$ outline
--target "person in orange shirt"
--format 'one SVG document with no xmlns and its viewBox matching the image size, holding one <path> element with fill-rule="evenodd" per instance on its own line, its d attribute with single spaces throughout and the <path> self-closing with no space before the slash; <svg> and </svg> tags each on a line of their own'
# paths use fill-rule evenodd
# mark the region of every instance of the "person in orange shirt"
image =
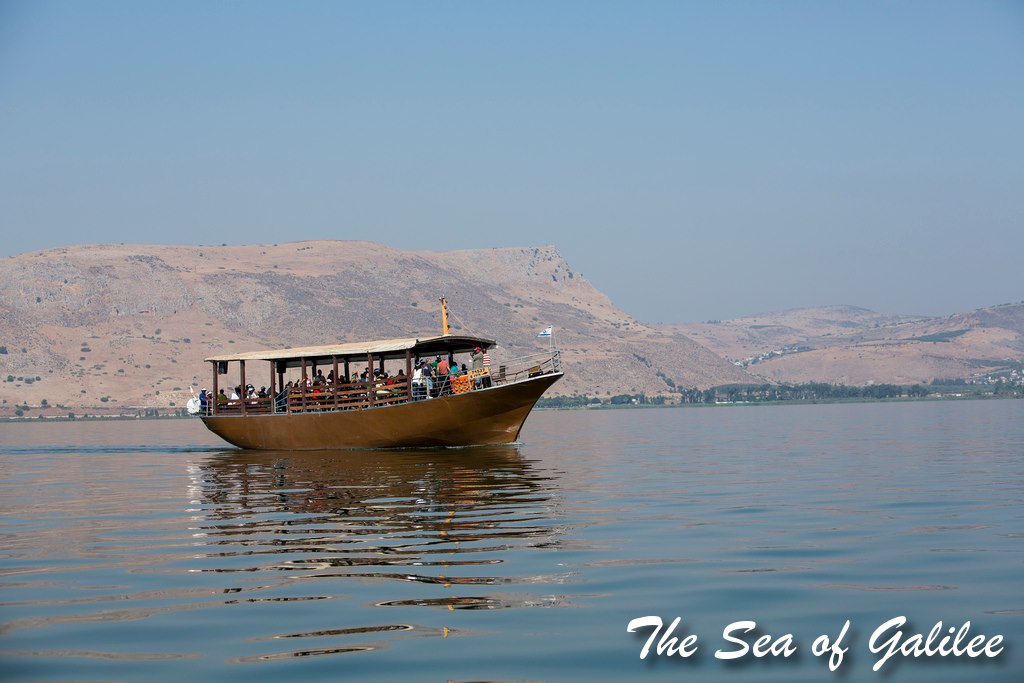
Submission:
<svg viewBox="0 0 1024 683">
<path fill-rule="evenodd" d="M 438 380 L 440 387 L 438 392 L 439 396 L 450 392 L 450 382 L 449 378 L 450 372 L 450 364 L 447 358 L 438 356 L 437 361 L 437 370 Z"/>
</svg>

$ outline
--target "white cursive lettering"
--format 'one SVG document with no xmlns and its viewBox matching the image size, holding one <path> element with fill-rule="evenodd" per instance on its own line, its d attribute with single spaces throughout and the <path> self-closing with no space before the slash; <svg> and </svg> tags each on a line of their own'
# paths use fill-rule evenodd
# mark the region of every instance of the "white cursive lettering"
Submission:
<svg viewBox="0 0 1024 683">
<path fill-rule="evenodd" d="M 665 654 L 672 656 L 677 654 L 681 657 L 689 657 L 697 651 L 697 636 L 692 634 L 680 640 L 672 635 L 682 619 L 677 616 L 661 637 L 656 647 L 657 655 Z M 654 615 L 632 619 L 627 626 L 627 632 L 634 632 L 638 629 L 653 626 L 654 628 L 643 648 L 640 655 L 640 659 L 646 658 L 663 625 L 663 621 L 659 616 Z"/>
<path fill-rule="evenodd" d="M 812 645 L 812 653 L 816 656 L 821 656 L 826 652 L 830 652 L 829 663 L 829 670 L 836 671 L 843 661 L 844 654 L 848 651 L 848 648 L 841 647 L 841 642 L 847 633 L 851 623 L 847 619 L 842 629 L 835 642 L 831 644 L 827 635 L 822 635 L 817 638 Z"/>
<path fill-rule="evenodd" d="M 1002 634 L 988 638 L 983 635 L 977 635 L 964 644 L 970 629 L 970 621 L 966 622 L 958 629 L 954 626 L 948 627 L 948 634 L 940 639 L 939 635 L 943 629 L 942 621 L 936 623 L 926 637 L 921 633 L 911 635 L 901 643 L 903 632 L 897 629 L 883 641 L 879 642 L 888 630 L 902 628 L 907 621 L 905 616 L 899 616 L 886 621 L 875 630 L 869 641 L 869 648 L 872 653 L 885 652 L 873 666 L 873 671 L 879 671 L 889 659 L 898 654 L 904 657 L 963 656 L 974 658 L 984 655 L 990 658 L 998 656 L 1004 649 L 1000 646 L 1003 640 Z"/>
<path fill-rule="evenodd" d="M 797 649 L 791 634 L 787 634 L 773 641 L 773 637 L 767 634 L 760 637 L 755 641 L 752 649 L 755 657 L 776 656 L 790 657 Z M 756 621 L 738 621 L 730 624 L 723 630 L 723 639 L 741 646 L 739 649 L 731 651 L 716 650 L 715 657 L 719 659 L 735 659 L 743 657 L 751 650 L 751 646 L 743 640 L 732 636 L 732 631 L 739 630 L 748 633 L 756 628 Z"/>
</svg>

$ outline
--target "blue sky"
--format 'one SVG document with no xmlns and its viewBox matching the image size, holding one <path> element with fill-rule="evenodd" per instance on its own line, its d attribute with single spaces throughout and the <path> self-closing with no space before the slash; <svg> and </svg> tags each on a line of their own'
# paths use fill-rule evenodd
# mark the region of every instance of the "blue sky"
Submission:
<svg viewBox="0 0 1024 683">
<path fill-rule="evenodd" d="M 843 302 L 886 312 L 941 314 L 1024 299 L 1024 2 L 278 2 L 0 2 L 0 256 L 83 243 L 239 244 L 307 239 L 363 239 L 423 250 L 555 244 L 574 268 L 628 312 L 648 322 L 692 321 Z"/>
</svg>

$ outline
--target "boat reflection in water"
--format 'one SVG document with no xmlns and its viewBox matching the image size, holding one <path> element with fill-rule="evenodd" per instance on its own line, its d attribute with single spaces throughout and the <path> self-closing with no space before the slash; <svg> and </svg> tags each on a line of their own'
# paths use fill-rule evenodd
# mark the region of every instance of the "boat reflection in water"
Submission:
<svg viewBox="0 0 1024 683">
<path fill-rule="evenodd" d="M 194 536 L 202 551 L 194 556 L 199 562 L 194 570 L 227 581 L 241 602 L 281 602 L 263 623 L 280 630 L 251 639 L 310 638 L 310 648 L 254 658 L 261 659 L 363 651 L 387 646 L 380 639 L 426 636 L 449 637 L 450 611 L 564 606 L 567 597 L 543 593 L 543 584 L 563 584 L 567 576 L 546 574 L 554 563 L 543 549 L 557 547 L 559 540 L 557 479 L 520 454 L 516 446 L 485 446 L 466 449 L 391 451 L 384 457 L 373 451 L 232 451 L 216 454 L 193 468 Z M 381 623 L 382 613 L 399 620 Z M 423 607 L 443 608 L 444 612 L 422 611 Z M 425 618 L 442 623 L 421 625 Z"/>
</svg>

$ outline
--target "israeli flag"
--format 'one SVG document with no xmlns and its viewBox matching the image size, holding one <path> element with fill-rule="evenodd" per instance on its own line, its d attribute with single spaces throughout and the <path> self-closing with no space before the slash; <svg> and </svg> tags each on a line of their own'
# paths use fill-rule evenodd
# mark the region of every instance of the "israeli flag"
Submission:
<svg viewBox="0 0 1024 683">
<path fill-rule="evenodd" d="M 539 333 L 538 333 L 537 337 L 551 337 L 553 332 L 552 326 L 549 326 L 543 330 Z"/>
</svg>

